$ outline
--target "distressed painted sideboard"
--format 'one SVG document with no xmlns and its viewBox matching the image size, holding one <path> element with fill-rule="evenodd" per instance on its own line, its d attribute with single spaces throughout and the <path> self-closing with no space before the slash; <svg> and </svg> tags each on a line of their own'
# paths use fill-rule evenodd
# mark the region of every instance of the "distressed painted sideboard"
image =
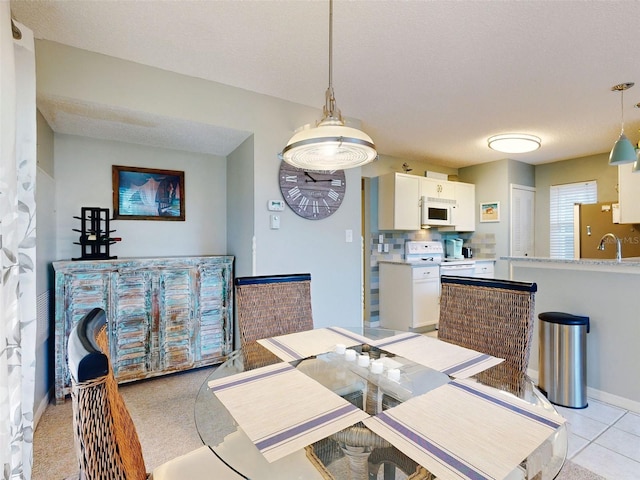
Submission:
<svg viewBox="0 0 640 480">
<path fill-rule="evenodd" d="M 187 257 L 136 258 L 93 261 L 60 261 L 52 263 L 55 273 L 55 402 L 60 404 L 70 391 L 70 379 L 67 363 L 67 341 L 70 331 L 87 312 L 98 306 L 106 311 L 110 354 L 115 376 L 119 382 L 126 382 L 223 362 L 233 348 L 233 256 L 200 256 Z"/>
</svg>

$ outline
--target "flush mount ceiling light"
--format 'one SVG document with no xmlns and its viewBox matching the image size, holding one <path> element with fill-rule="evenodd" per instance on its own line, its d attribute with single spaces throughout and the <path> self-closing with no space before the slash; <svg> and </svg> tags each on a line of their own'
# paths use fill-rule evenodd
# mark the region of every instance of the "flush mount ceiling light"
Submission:
<svg viewBox="0 0 640 480">
<path fill-rule="evenodd" d="M 365 133 L 357 129 L 345 126 L 340 111 L 337 107 L 332 84 L 332 46 L 333 0 L 329 1 L 329 85 L 325 95 L 325 105 L 323 109 L 323 117 L 316 127 L 305 126 L 293 135 L 280 155 L 284 161 L 296 167 L 308 170 L 330 170 L 351 168 L 361 166 L 371 162 L 377 158 L 377 153 L 372 139 Z"/>
<path fill-rule="evenodd" d="M 621 132 L 610 153 L 609 161 L 609 165 L 614 166 L 634 162 L 636 161 L 636 153 L 633 146 L 624 133 L 624 117 L 623 96 L 626 89 L 630 88 L 635 84 L 632 82 L 625 83 L 616 85 L 611 88 L 612 91 L 619 91 L 621 94 Z"/>
<path fill-rule="evenodd" d="M 538 137 L 533 135 L 517 133 L 509 133 L 492 136 L 488 140 L 488 146 L 494 150 L 505 153 L 527 153 L 538 149 L 541 145 L 541 139 Z"/>
</svg>

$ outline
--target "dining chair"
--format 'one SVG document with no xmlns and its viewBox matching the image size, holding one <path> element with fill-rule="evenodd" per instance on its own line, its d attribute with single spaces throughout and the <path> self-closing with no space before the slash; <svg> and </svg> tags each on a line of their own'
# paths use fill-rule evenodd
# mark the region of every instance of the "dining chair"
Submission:
<svg viewBox="0 0 640 480">
<path fill-rule="evenodd" d="M 108 354 L 108 341 L 106 333 L 106 315 L 103 309 L 95 308 L 85 315 L 71 331 L 68 340 L 68 363 L 71 376 L 74 441 L 80 472 L 79 478 L 85 480 L 175 480 L 188 478 L 192 480 L 213 478 L 224 480 L 241 479 L 239 475 L 225 464 L 207 447 L 202 447 L 170 461 L 147 473 L 140 443 L 133 421 L 119 392 Z M 167 432 L 167 441 L 171 441 L 171 432 Z"/>
<path fill-rule="evenodd" d="M 497 279 L 451 276 L 442 276 L 438 335 L 438 339 L 505 359 L 505 366 L 517 373 L 525 374 L 528 366 L 534 323 L 534 310 L 536 283 L 523 282 Z"/>
<path fill-rule="evenodd" d="M 241 277 L 235 279 L 235 294 L 236 308 L 241 347 L 245 362 L 252 367 L 261 366 L 276 361 L 276 357 L 267 352 L 258 344 L 256 340 L 314 329 L 311 302 L 311 275 L 307 273 L 299 274 Z"/>
</svg>

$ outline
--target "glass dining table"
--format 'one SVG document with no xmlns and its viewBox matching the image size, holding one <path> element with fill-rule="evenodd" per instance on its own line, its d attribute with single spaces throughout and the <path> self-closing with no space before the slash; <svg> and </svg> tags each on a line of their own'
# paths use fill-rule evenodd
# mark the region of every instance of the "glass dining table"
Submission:
<svg viewBox="0 0 640 480">
<path fill-rule="evenodd" d="M 446 473 L 437 476 L 414 460 L 387 438 L 382 437 L 360 422 L 332 434 L 276 461 L 268 461 L 245 433 L 227 407 L 210 388 L 211 383 L 258 368 L 278 364 L 284 361 L 258 343 L 249 351 L 236 350 L 230 354 L 227 360 L 213 371 L 199 389 L 195 404 L 195 423 L 201 439 L 218 457 L 243 478 L 259 480 L 279 479 L 325 479 L 374 480 L 425 479 L 446 478 Z M 374 362 L 383 365 L 385 374 L 372 374 L 373 362 L 366 368 L 358 366 L 358 362 L 347 362 L 342 352 L 331 351 L 287 363 L 372 416 L 385 411 L 449 383 L 452 379 L 449 375 L 391 353 L 381 348 L 364 343 L 350 347 L 358 358 L 364 354 Z M 556 477 L 563 465 L 567 454 L 567 431 L 564 422 L 545 441 L 526 456 L 505 478 L 509 480 L 552 479 Z M 527 376 L 509 369 L 503 362 L 472 376 L 467 381 L 492 388 L 506 399 L 511 397 L 518 398 L 546 412 L 555 413 L 554 407 Z M 374 344 L 377 340 L 389 338 L 401 332 L 375 328 L 348 328 L 352 332 L 362 335 Z M 475 477 L 471 476 L 454 478 L 495 478 L 490 476 Z M 295 392 L 304 403 L 304 393 Z"/>
</svg>

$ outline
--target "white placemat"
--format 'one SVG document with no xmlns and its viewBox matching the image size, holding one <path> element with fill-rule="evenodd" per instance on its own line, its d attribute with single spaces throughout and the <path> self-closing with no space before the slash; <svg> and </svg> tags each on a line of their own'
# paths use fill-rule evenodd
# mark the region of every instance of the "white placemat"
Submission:
<svg viewBox="0 0 640 480">
<path fill-rule="evenodd" d="M 367 414 L 287 363 L 280 363 L 211 381 L 208 385 L 268 461 L 272 462 L 367 418 Z"/>
<path fill-rule="evenodd" d="M 456 378 L 467 378 L 500 363 L 505 360 L 452 344 L 430 337 L 416 333 L 409 332 L 378 340 L 372 341 L 371 345 L 434 369 Z"/>
<path fill-rule="evenodd" d="M 293 361 L 328 352 L 333 350 L 337 344 L 342 344 L 348 347 L 372 342 L 368 338 L 339 327 L 329 327 L 299 332 L 258 340 L 260 344 L 285 361 Z"/>
<path fill-rule="evenodd" d="M 365 425 L 441 479 L 503 479 L 564 423 L 564 419 L 558 415 L 492 388 L 468 381 L 457 380 L 422 395 L 411 399 L 374 417 L 364 420 Z"/>
</svg>

